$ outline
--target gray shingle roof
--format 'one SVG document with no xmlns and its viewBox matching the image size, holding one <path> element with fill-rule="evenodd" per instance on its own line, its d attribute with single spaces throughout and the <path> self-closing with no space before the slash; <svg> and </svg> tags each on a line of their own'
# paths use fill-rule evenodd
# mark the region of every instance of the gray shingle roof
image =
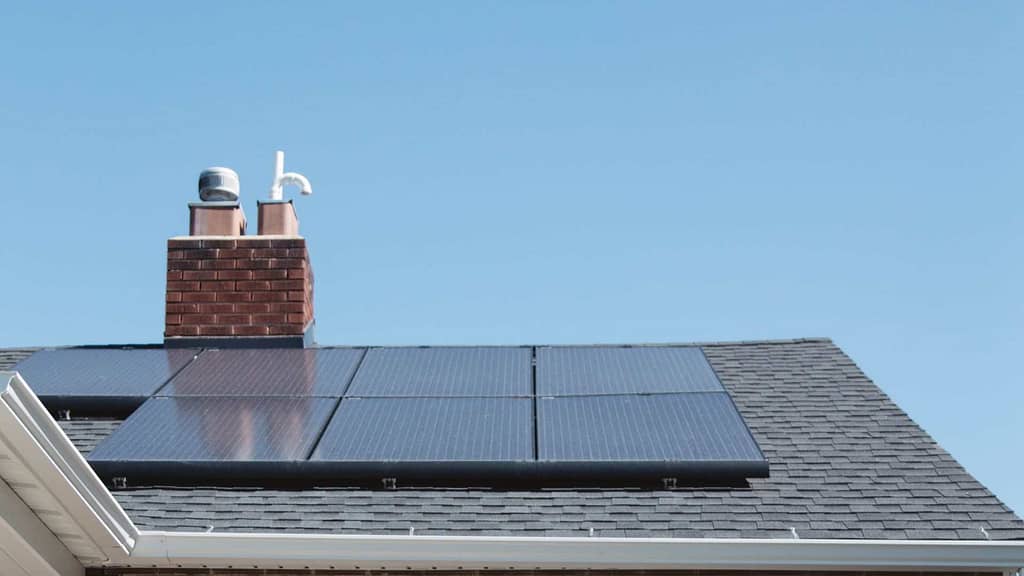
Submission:
<svg viewBox="0 0 1024 576">
<path fill-rule="evenodd" d="M 1024 539 L 1024 523 L 959 465 L 881 391 L 829 339 L 709 344 L 703 350 L 743 415 L 771 464 L 771 478 L 752 480 L 749 489 L 610 490 L 604 489 L 502 491 L 490 489 L 401 489 L 390 491 L 336 488 L 289 491 L 258 489 L 140 487 L 114 493 L 136 524 L 149 529 L 177 530 L 334 532 L 339 533 L 406 533 L 414 526 L 417 534 L 544 535 L 582 536 L 590 532 L 605 537 L 694 537 L 791 538 L 793 528 L 801 538 L 985 539 L 984 529 L 992 539 Z M 61 425 L 84 452 L 115 427 L 111 422 L 73 421 Z M 0 350 L 0 366 L 16 353 Z"/>
</svg>

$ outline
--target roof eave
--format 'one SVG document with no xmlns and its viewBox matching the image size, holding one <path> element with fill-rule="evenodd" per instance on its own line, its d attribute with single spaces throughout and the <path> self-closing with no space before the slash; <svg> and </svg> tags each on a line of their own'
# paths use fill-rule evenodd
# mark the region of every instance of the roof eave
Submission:
<svg viewBox="0 0 1024 576">
<path fill-rule="evenodd" d="M 124 559 L 134 546 L 137 529 L 111 494 L 18 373 L 0 371 L 0 477 L 68 549 L 84 563 Z"/>
<path fill-rule="evenodd" d="M 1014 571 L 1024 564 L 1024 541 L 932 541 L 620 538 L 438 536 L 408 536 L 158 532 L 142 531 L 129 560 L 129 566 L 296 568 L 357 570 L 603 569 L 788 570 L 921 570 Z"/>
</svg>

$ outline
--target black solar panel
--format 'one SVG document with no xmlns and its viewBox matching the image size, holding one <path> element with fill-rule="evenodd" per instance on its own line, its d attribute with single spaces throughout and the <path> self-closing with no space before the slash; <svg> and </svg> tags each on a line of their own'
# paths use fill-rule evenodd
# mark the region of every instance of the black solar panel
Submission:
<svg viewBox="0 0 1024 576">
<path fill-rule="evenodd" d="M 275 481 L 321 485 L 376 484 L 391 477 L 407 485 L 588 485 L 648 485 L 669 477 L 724 485 L 767 474 L 768 466 L 748 428 L 698 347 L 530 347 L 257 349 L 179 350 L 73 349 L 38 353 L 18 365 L 31 386 L 42 392 L 76 393 L 105 405 L 118 394 L 132 394 L 133 407 L 146 402 L 88 456 L 91 464 L 106 481 L 121 475 L 134 482 L 257 484 Z"/>
<path fill-rule="evenodd" d="M 313 460 L 374 462 L 527 461 L 534 459 L 533 446 L 532 400 L 511 398 L 360 398 L 343 400 L 313 455 Z"/>
<path fill-rule="evenodd" d="M 531 349 L 522 347 L 490 347 L 452 348 L 438 347 L 434 348 L 374 348 L 369 350 L 347 394 L 354 397 L 445 397 L 466 396 L 499 397 L 530 396 L 532 392 L 531 371 Z"/>
<path fill-rule="evenodd" d="M 313 396 L 340 397 L 348 386 L 364 353 L 364 349 L 334 348 L 317 349 L 231 349 L 206 351 L 159 392 L 159 396 Z"/>
<path fill-rule="evenodd" d="M 305 460 L 329 418 L 336 400 L 317 398 L 219 398 L 182 397 L 178 398 L 153 398 L 147 401 L 109 437 L 97 446 L 87 459 L 93 463 L 116 461 L 152 462 L 253 461 L 290 461 Z"/>
<path fill-rule="evenodd" d="M 536 383 L 538 396 L 613 394 L 725 391 L 700 349 L 696 347 L 643 346 L 627 347 L 594 346 L 590 347 L 537 347 Z"/>
<path fill-rule="evenodd" d="M 665 461 L 688 462 L 711 461 L 763 461 L 763 455 L 729 397 L 724 393 L 687 393 L 650 395 L 614 395 L 587 397 L 538 398 L 538 456 L 540 461 Z"/>
<path fill-rule="evenodd" d="M 14 367 L 46 405 L 52 409 L 101 410 L 114 412 L 134 409 L 195 357 L 198 351 L 191 349 L 144 349 L 70 348 L 39 351 L 21 361 Z"/>
</svg>

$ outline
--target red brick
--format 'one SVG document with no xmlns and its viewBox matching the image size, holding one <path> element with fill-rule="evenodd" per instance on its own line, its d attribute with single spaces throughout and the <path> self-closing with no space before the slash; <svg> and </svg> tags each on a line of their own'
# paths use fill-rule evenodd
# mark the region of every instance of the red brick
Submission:
<svg viewBox="0 0 1024 576">
<path fill-rule="evenodd" d="M 200 283 L 200 290 L 205 291 L 211 290 L 214 291 L 235 291 L 235 281 L 222 281 L 218 280 L 216 281 L 205 281 Z"/>
<path fill-rule="evenodd" d="M 231 259 L 208 259 L 201 261 L 201 269 L 210 270 L 216 270 L 235 269 L 238 261 Z"/>
<path fill-rule="evenodd" d="M 271 290 L 271 281 L 253 280 L 251 281 L 241 281 L 237 282 L 237 287 L 239 290 L 260 291 Z"/>
<path fill-rule="evenodd" d="M 252 314 L 252 322 L 255 324 L 283 324 L 287 322 L 287 314 L 271 313 L 267 313 L 263 314 Z"/>
<path fill-rule="evenodd" d="M 267 326 L 251 325 L 245 325 L 241 326 L 232 326 L 232 334 L 238 336 L 261 336 L 270 334 Z"/>
<path fill-rule="evenodd" d="M 306 296 L 304 291 L 288 291 L 287 294 L 287 300 L 295 302 L 301 302 L 305 300 Z"/>
<path fill-rule="evenodd" d="M 186 250 L 168 250 L 168 260 L 177 260 L 186 258 Z"/>
<path fill-rule="evenodd" d="M 201 281 L 206 280 L 215 280 L 217 277 L 217 271 L 209 270 L 187 270 L 183 272 L 183 280 L 197 280 Z"/>
<path fill-rule="evenodd" d="M 167 326 L 165 330 L 165 336 L 194 336 L 198 335 L 198 327 L 194 326 L 182 326 Z"/>
<path fill-rule="evenodd" d="M 252 318 L 247 314 L 219 314 L 217 317 L 217 324 L 222 325 L 245 325 L 253 323 Z"/>
<path fill-rule="evenodd" d="M 199 248 L 201 245 L 201 241 L 194 239 L 168 239 L 168 249 L 178 249 Z"/>
<path fill-rule="evenodd" d="M 193 325 L 214 324 L 216 319 L 215 314 L 186 314 L 181 316 L 181 322 L 184 324 Z"/>
<path fill-rule="evenodd" d="M 167 271 L 167 281 L 178 281 L 182 280 L 182 272 L 177 270 L 175 271 Z"/>
<path fill-rule="evenodd" d="M 249 248 L 237 248 L 233 249 L 221 249 L 217 251 L 217 257 L 220 258 L 247 259 L 252 258 L 253 254 L 253 250 Z"/>
<path fill-rule="evenodd" d="M 288 270 L 275 270 L 255 270 L 251 271 L 253 280 L 271 280 L 286 279 L 288 276 Z"/>
<path fill-rule="evenodd" d="M 252 295 L 248 292 L 221 292 L 215 294 L 217 302 L 248 302 L 252 300 Z"/>
<path fill-rule="evenodd" d="M 200 260 L 186 260 L 169 260 L 167 264 L 167 270 L 198 270 L 200 267 Z"/>
<path fill-rule="evenodd" d="M 213 259 L 217 257 L 217 250 L 213 249 L 194 249 L 185 251 L 185 259 L 195 260 L 208 259 Z"/>
<path fill-rule="evenodd" d="M 188 304 L 177 303 L 175 304 L 168 304 L 165 311 L 169 314 L 193 314 L 201 312 L 199 305 L 190 303 Z"/>
<path fill-rule="evenodd" d="M 283 292 L 275 292 L 270 291 L 266 292 L 255 292 L 251 294 L 251 300 L 254 302 L 283 302 L 288 300 L 288 294 Z"/>
<path fill-rule="evenodd" d="M 223 303 L 213 303 L 199 304 L 197 312 L 204 314 L 214 314 L 231 313 L 235 311 L 236 304 L 225 302 Z"/>
<path fill-rule="evenodd" d="M 165 314 L 165 325 L 169 326 L 172 325 L 176 325 L 181 324 L 182 320 L 181 315 L 177 314 Z"/>
<path fill-rule="evenodd" d="M 216 278 L 219 280 L 250 280 L 252 277 L 252 271 L 248 270 L 222 270 L 216 272 Z"/>
<path fill-rule="evenodd" d="M 256 258 L 284 258 L 288 256 L 288 249 L 282 248 L 266 248 L 264 249 L 258 249 L 254 250 L 252 256 Z"/>
<path fill-rule="evenodd" d="M 292 323 L 305 324 L 305 315 L 302 313 L 292 313 L 287 315 L 287 322 Z"/>
<path fill-rule="evenodd" d="M 305 260 L 308 256 L 305 248 L 291 248 L 287 250 L 286 257 L 291 258 L 297 258 Z"/>
<path fill-rule="evenodd" d="M 196 303 L 213 302 L 217 301 L 218 294 L 213 292 L 188 292 L 181 295 L 181 301 L 188 303 Z"/>
<path fill-rule="evenodd" d="M 270 288 L 274 290 L 302 290 L 306 287 L 302 280 L 278 280 L 270 282 Z"/>
<path fill-rule="evenodd" d="M 236 247 L 236 239 L 204 239 L 202 242 L 202 247 L 205 248 L 228 249 L 232 249 Z"/>
<path fill-rule="evenodd" d="M 283 324 L 284 325 L 274 325 L 268 326 L 268 333 L 272 335 L 289 335 L 302 334 L 303 326 Z"/>
<path fill-rule="evenodd" d="M 267 303 L 236 303 L 232 305 L 234 309 L 233 311 L 239 313 L 246 313 L 253 314 L 266 313 L 271 312 L 271 304 Z"/>
<path fill-rule="evenodd" d="M 283 302 L 281 303 L 273 303 L 269 305 L 269 312 L 280 313 L 301 313 L 305 312 L 305 305 L 300 302 Z"/>
<path fill-rule="evenodd" d="M 272 246 L 275 248 L 303 248 L 306 246 L 305 239 L 299 238 L 293 239 L 276 239 L 272 240 Z"/>
<path fill-rule="evenodd" d="M 198 326 L 198 334 L 205 336 L 228 336 L 232 335 L 232 327 L 224 325 L 219 326 L 213 325 Z"/>
<path fill-rule="evenodd" d="M 249 269 L 251 270 L 268 269 L 272 268 L 273 259 L 243 259 L 241 260 L 232 260 L 238 269 Z"/>
<path fill-rule="evenodd" d="M 295 258 L 280 258 L 274 260 L 273 268 L 286 268 L 288 269 L 297 268 L 301 269 L 306 267 L 306 260 Z"/>
<path fill-rule="evenodd" d="M 166 288 L 170 291 L 180 291 L 184 292 L 195 291 L 199 289 L 199 283 L 192 281 L 169 281 Z"/>
<path fill-rule="evenodd" d="M 302 269 L 288 269 L 287 274 L 289 279 L 300 279 L 305 280 L 307 276 L 306 271 Z"/>
</svg>

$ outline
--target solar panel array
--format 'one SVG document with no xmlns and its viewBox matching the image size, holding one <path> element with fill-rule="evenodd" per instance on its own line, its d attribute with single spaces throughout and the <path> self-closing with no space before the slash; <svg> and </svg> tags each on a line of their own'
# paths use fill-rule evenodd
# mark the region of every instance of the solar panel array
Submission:
<svg viewBox="0 0 1024 576">
<path fill-rule="evenodd" d="M 22 360 L 15 367 L 42 401 L 53 410 L 73 409 L 77 412 L 109 411 L 115 414 L 129 412 L 136 408 L 166 383 L 195 357 L 200 350 L 193 349 L 131 348 L 69 348 L 52 350 L 41 350 Z"/>
<path fill-rule="evenodd" d="M 33 389 L 50 391 L 62 403 L 83 390 L 100 398 L 129 391 L 146 401 L 88 459 L 104 479 L 122 475 L 138 481 L 299 480 L 343 484 L 392 478 L 418 483 L 646 483 L 672 478 L 724 484 L 768 474 L 767 461 L 699 347 L 672 346 L 594 347 L 479 347 L 162 350 L 69 349 L 39 352 L 17 366 Z"/>
</svg>

